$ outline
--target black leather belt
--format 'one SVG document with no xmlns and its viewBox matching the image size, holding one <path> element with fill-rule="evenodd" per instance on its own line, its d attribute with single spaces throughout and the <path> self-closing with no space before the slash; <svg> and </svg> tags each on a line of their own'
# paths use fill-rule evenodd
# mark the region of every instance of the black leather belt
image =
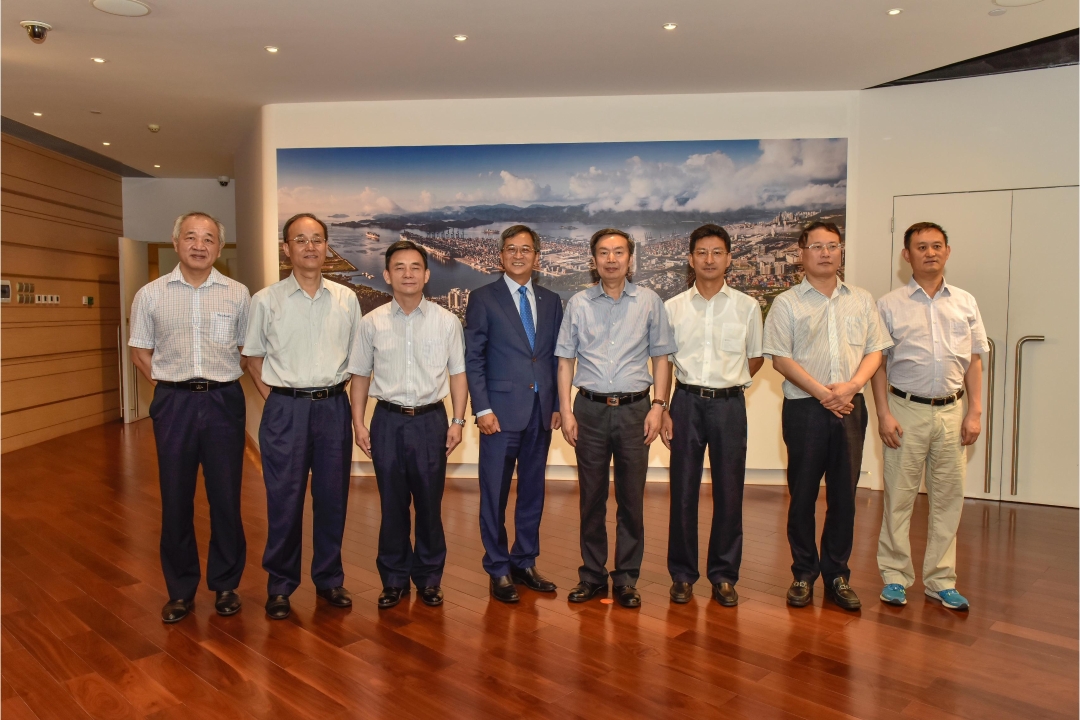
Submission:
<svg viewBox="0 0 1080 720">
<path fill-rule="evenodd" d="M 413 416 L 422 415 L 445 407 L 443 403 L 439 402 L 420 406 L 405 406 L 393 403 L 383 400 L 377 400 L 376 406 L 392 412 L 408 416 Z"/>
<path fill-rule="evenodd" d="M 343 381 L 337 385 L 331 387 L 319 388 L 302 388 L 304 389 L 281 387 L 271 387 L 271 392 L 296 398 L 304 398 L 314 400 L 321 400 L 336 396 L 344 393 L 347 381 Z"/>
<path fill-rule="evenodd" d="M 926 398 L 907 393 L 890 385 L 890 392 L 897 396 L 917 403 L 935 406 L 940 406 L 952 404 L 960 400 L 964 394 L 964 390 L 960 389 L 957 393 L 943 397 L 933 398 Z"/>
<path fill-rule="evenodd" d="M 176 382 L 170 381 L 157 381 L 157 385 L 162 386 L 196 392 L 205 392 L 235 384 L 237 380 L 224 382 L 212 381 L 199 378 Z"/>
<path fill-rule="evenodd" d="M 617 406 L 630 404 L 649 397 L 649 390 L 635 393 L 623 393 L 605 394 L 595 393 L 579 387 L 579 394 L 587 399 L 611 406 Z"/>
<path fill-rule="evenodd" d="M 713 399 L 718 398 L 727 398 L 740 396 L 744 393 L 744 388 L 740 386 L 735 386 L 724 388 L 712 388 L 685 384 L 676 380 L 676 388 L 685 390 L 691 394 L 700 397 Z"/>
</svg>

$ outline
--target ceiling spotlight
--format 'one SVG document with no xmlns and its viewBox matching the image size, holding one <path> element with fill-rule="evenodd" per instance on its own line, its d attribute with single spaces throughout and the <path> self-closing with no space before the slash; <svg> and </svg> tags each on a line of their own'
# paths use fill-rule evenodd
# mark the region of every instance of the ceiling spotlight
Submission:
<svg viewBox="0 0 1080 720">
<path fill-rule="evenodd" d="M 94 57 L 90 59 L 95 63 L 102 64 L 106 62 L 108 62 L 103 58 L 98 57 Z"/>
<path fill-rule="evenodd" d="M 148 130 L 153 133 L 156 133 L 160 131 L 160 125 L 153 123 L 152 123 L 148 125 Z"/>
<path fill-rule="evenodd" d="M 34 44 L 40 44 L 45 42 L 47 34 L 53 27 L 46 23 L 38 21 L 22 21 L 20 24 L 26 31 L 29 38 Z"/>
<path fill-rule="evenodd" d="M 265 50 L 270 53 L 273 54 L 278 52 L 279 48 L 275 46 L 265 46 Z"/>
<path fill-rule="evenodd" d="M 154 168 L 160 168 L 161 166 L 160 164 L 156 164 L 155 163 Z"/>
<path fill-rule="evenodd" d="M 668 22 L 663 25 L 664 30 L 673 30 L 677 27 L 676 23 Z"/>
<path fill-rule="evenodd" d="M 102 144 L 105 146 L 110 146 L 111 143 L 109 142 L 103 142 Z"/>
<path fill-rule="evenodd" d="M 901 8 L 895 8 L 888 10 L 888 15 L 892 16 L 896 16 L 901 14 L 904 10 Z"/>
<path fill-rule="evenodd" d="M 36 117 L 41 117 L 43 113 L 39 112 L 33 112 L 33 115 Z"/>
<path fill-rule="evenodd" d="M 995 17 L 1004 15 L 1008 11 L 1004 8 L 999 7 L 988 11 L 988 15 Z"/>
<path fill-rule="evenodd" d="M 463 42 L 467 40 L 469 38 L 465 35 L 463 34 L 459 34 L 454 36 L 454 39 L 459 42 Z"/>
<path fill-rule="evenodd" d="M 96 9 L 109 14 L 126 17 L 139 17 L 144 16 L 150 13 L 150 8 L 137 0 L 91 0 L 91 5 Z"/>
</svg>

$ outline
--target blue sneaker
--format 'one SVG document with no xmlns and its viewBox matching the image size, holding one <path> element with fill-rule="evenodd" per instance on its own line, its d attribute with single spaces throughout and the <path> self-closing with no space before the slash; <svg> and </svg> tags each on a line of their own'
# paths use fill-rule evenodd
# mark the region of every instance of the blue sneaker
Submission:
<svg viewBox="0 0 1080 720">
<path fill-rule="evenodd" d="M 929 589 L 924 590 L 927 596 L 940 601 L 946 608 L 957 610 L 968 610 L 970 606 L 968 600 L 961 595 L 955 588 L 952 588 L 936 592 Z"/>
<path fill-rule="evenodd" d="M 891 605 L 902 606 L 907 605 L 906 590 L 901 584 L 892 583 L 884 586 L 879 598 L 884 602 Z"/>
</svg>

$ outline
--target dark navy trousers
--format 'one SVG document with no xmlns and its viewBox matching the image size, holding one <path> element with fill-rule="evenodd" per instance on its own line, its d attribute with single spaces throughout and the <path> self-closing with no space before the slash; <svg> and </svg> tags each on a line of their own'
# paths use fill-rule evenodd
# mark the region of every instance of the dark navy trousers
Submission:
<svg viewBox="0 0 1080 720">
<path fill-rule="evenodd" d="M 238 586 L 246 561 L 246 542 L 242 523 L 240 498 L 245 435 L 246 405 L 239 382 L 205 392 L 197 392 L 158 385 L 149 409 L 157 448 L 162 509 L 160 552 L 162 568 L 170 599 L 193 599 L 200 581 L 200 566 L 193 521 L 198 468 L 202 466 L 210 514 L 211 532 L 207 562 L 207 584 L 212 591 L 233 590 Z"/>
<path fill-rule="evenodd" d="M 267 497 L 268 532 L 262 567 L 269 573 L 267 589 L 269 595 L 290 595 L 300 583 L 303 518 L 309 472 L 311 476 L 313 555 L 310 575 L 316 588 L 326 589 L 344 585 L 341 551 L 349 491 L 353 441 L 350 402 L 346 393 L 319 400 L 270 393 L 266 400 L 259 432 L 260 446 Z"/>
<path fill-rule="evenodd" d="M 441 505 L 445 482 L 448 420 L 443 406 L 422 415 L 406 416 L 377 406 L 372 417 L 370 431 L 372 459 L 381 501 L 381 521 L 376 562 L 384 587 L 408 587 L 410 578 L 418 588 L 440 585 L 446 558 L 446 546 L 441 514 Z M 410 501 L 415 511 L 415 545 L 411 540 Z"/>
<path fill-rule="evenodd" d="M 722 398 L 704 398 L 677 387 L 671 403 L 672 432 L 670 470 L 670 490 L 671 494 L 668 551 L 668 570 L 673 581 L 694 583 L 699 579 L 698 558 L 698 517 L 700 489 L 706 448 L 710 456 L 713 510 L 706 563 L 707 577 L 711 583 L 738 583 L 743 543 L 742 512 L 747 444 L 747 420 L 744 395 Z"/>
<path fill-rule="evenodd" d="M 552 432 L 544 428 L 540 401 L 536 396 L 528 426 L 522 431 L 513 432 L 504 430 L 498 433 L 480 436 L 479 465 L 480 509 L 480 532 L 485 551 L 483 566 L 490 576 L 498 577 L 510 574 L 511 567 L 522 569 L 533 567 L 539 552 L 539 531 L 545 496 L 546 465 Z M 505 524 L 506 508 L 515 466 L 518 473 L 515 519 L 515 540 L 512 550 L 508 551 L 508 540 Z"/>
</svg>

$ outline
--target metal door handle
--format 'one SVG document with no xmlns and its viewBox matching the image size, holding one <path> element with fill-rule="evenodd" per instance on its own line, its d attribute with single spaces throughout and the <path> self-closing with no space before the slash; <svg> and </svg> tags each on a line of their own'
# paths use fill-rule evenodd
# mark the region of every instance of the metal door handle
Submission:
<svg viewBox="0 0 1080 720">
<path fill-rule="evenodd" d="M 1010 490 L 1010 495 L 1018 495 L 1018 488 L 1019 445 L 1020 431 L 1019 424 L 1020 414 L 1023 346 L 1028 342 L 1041 342 L 1045 340 L 1045 336 L 1039 335 L 1022 336 L 1017 342 L 1015 353 L 1014 394 L 1012 453 L 1012 468 Z"/>
<path fill-rule="evenodd" d="M 993 437 L 994 400 L 996 347 L 993 339 L 987 338 L 989 346 L 987 380 L 987 412 L 984 471 L 984 493 L 990 493 L 992 468 L 991 464 Z"/>
</svg>

